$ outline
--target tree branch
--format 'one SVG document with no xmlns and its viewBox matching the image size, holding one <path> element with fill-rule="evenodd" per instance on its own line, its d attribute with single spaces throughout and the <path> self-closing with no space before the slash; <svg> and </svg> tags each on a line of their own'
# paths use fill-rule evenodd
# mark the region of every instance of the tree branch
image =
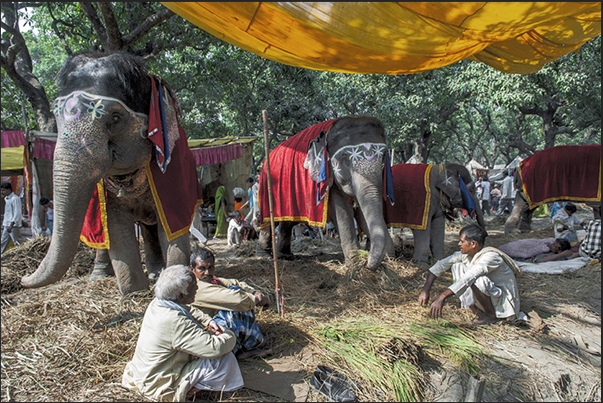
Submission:
<svg viewBox="0 0 603 403">
<path fill-rule="evenodd" d="M 145 21 L 134 30 L 130 33 L 124 36 L 122 40 L 124 47 L 128 46 L 133 43 L 134 43 L 144 36 L 150 29 L 174 16 L 175 14 L 174 12 L 166 8 L 163 8 L 145 19 Z"/>
<path fill-rule="evenodd" d="M 59 39 L 65 50 L 68 55 L 72 55 L 73 53 L 71 49 L 67 43 L 65 37 L 58 28 L 58 22 L 73 29 L 73 25 L 66 22 L 60 19 L 55 18 L 52 12 L 52 2 L 47 2 L 47 7 L 50 15 L 53 21 L 52 26 L 53 30 Z"/>
<path fill-rule="evenodd" d="M 81 2 L 79 3 L 83 10 L 85 14 L 91 23 L 102 45 L 106 50 L 110 49 L 108 42 L 107 34 L 106 30 L 101 21 L 94 7 L 93 3 L 87 2 Z"/>
<path fill-rule="evenodd" d="M 98 4 L 106 27 L 108 50 L 119 50 L 123 49 L 124 45 L 122 38 L 122 34 L 120 30 L 116 19 L 111 6 L 109 2 L 99 2 Z"/>
</svg>

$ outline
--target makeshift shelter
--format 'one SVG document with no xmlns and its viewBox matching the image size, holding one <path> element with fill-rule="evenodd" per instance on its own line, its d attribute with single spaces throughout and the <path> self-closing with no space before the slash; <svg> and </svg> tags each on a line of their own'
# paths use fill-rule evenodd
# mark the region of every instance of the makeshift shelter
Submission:
<svg viewBox="0 0 603 403">
<path fill-rule="evenodd" d="M 517 155 L 509 164 L 498 164 L 493 167 L 489 176 L 489 181 L 499 181 L 503 179 L 502 171 L 506 170 L 510 173 L 514 172 L 519 167 L 519 163 L 524 159 Z"/>
<path fill-rule="evenodd" d="M 544 65 L 568 53 L 577 51 L 585 42 L 601 34 L 601 3 L 559 2 L 161 2 L 168 8 L 202 29 L 231 44 L 265 58 L 295 67 L 349 73 L 406 74 L 422 72 L 451 64 L 466 58 L 485 63 L 503 72 L 524 74 L 536 72 Z"/>
<path fill-rule="evenodd" d="M 189 139 L 188 143 L 197 165 L 198 177 L 203 193 L 203 198 L 206 205 L 211 197 L 214 197 L 218 187 L 224 185 L 226 189 L 227 199 L 231 206 L 234 201 L 233 188 L 240 187 L 246 189 L 245 181 L 250 175 L 251 160 L 253 152 L 253 144 L 261 137 L 228 137 L 224 138 L 196 139 Z"/>
<path fill-rule="evenodd" d="M 466 167 L 472 176 L 474 180 L 475 181 L 479 177 L 488 174 L 490 170 L 479 163 L 476 160 L 472 159 L 466 166 Z"/>
<path fill-rule="evenodd" d="M 52 162 L 56 140 L 56 133 L 50 133 L 35 131 L 3 131 L 1 135 L 1 170 L 2 182 L 11 182 L 14 193 L 22 198 L 24 209 L 25 220 L 30 222 L 35 235 L 41 231 L 39 223 L 39 199 L 45 197 L 49 199 L 53 199 L 52 174 Z M 2 198 L 1 211 L 4 212 L 4 202 Z"/>
</svg>

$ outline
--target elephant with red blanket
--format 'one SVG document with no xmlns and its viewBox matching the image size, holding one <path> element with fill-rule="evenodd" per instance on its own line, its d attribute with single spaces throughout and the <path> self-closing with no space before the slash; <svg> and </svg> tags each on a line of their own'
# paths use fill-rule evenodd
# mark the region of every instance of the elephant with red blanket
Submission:
<svg viewBox="0 0 603 403">
<path fill-rule="evenodd" d="M 601 146 L 597 144 L 581 146 L 557 146 L 537 152 L 521 161 L 514 179 L 515 183 L 516 195 L 513 210 L 505 224 L 505 232 L 510 233 L 516 231 L 530 231 L 533 211 L 542 204 L 557 201 L 568 201 L 585 203 L 593 208 L 594 218 L 600 218 L 601 206 Z"/>
</svg>

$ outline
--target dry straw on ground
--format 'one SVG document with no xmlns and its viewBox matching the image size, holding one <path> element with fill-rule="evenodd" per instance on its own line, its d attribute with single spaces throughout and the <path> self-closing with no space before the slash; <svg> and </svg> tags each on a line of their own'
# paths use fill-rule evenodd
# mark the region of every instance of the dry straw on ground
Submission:
<svg viewBox="0 0 603 403">
<path fill-rule="evenodd" d="M 292 261 L 278 261 L 279 276 L 285 302 L 285 319 L 275 313 L 274 266 L 273 260 L 255 257 L 255 241 L 229 248 L 214 242 L 209 246 L 217 256 L 216 275 L 240 279 L 269 296 L 272 308 L 257 312 L 258 323 L 274 352 L 273 357 L 288 357 L 297 360 L 309 378 L 318 364 L 330 365 L 345 373 L 360 387 L 359 401 L 396 400 L 391 394 L 384 395 L 341 357 L 325 348 L 323 329 L 368 318 L 379 325 L 401 330 L 395 338 L 385 338 L 376 347 L 376 356 L 385 363 L 403 358 L 413 364 L 424 378 L 430 368 L 458 368 L 448 349 L 431 348 L 423 342 L 418 348 L 419 333 L 410 331 L 411 324 L 426 323 L 462 330 L 476 339 L 497 337 L 510 340 L 531 330 L 500 323 L 484 329 L 465 326 L 472 317 L 453 300 L 444 307 L 445 322 L 435 322 L 428 318 L 428 308 L 418 306 L 416 300 L 425 280 L 425 271 L 412 264 L 405 254 L 385 261 L 380 269 L 374 272 L 367 270 L 361 254 L 347 266 L 342 263 L 343 256 L 335 241 L 304 238 L 291 246 L 299 258 Z M 5 254 L 2 263 L 2 375 L 0 396 L 3 401 L 138 401 L 147 399 L 120 386 L 124 365 L 133 355 L 143 315 L 153 295 L 150 291 L 124 297 L 120 295 L 114 277 L 92 283 L 87 282 L 87 274 L 92 267 L 94 254 L 89 255 L 80 276 L 68 277 L 47 288 L 27 290 L 3 287 L 28 272 L 33 271 L 39 262 L 24 258 L 25 253 L 33 256 L 33 248 L 19 254 L 17 268 L 5 270 Z M 580 293 L 600 290 L 600 263 L 571 274 L 558 276 L 524 274 L 520 281 L 520 292 L 528 303 L 541 304 L 562 299 L 569 301 Z M 276 401 L 275 397 L 246 389 L 224 394 L 206 392 L 197 395 L 195 400 L 234 401 Z M 537 237 L 543 234 L 504 235 L 493 231 L 488 241 L 494 246 L 522 237 Z M 432 288 L 432 297 L 444 290 L 452 278 L 446 273 Z M 323 395 L 310 391 L 309 400 L 326 401 Z M 546 339 L 546 328 L 533 333 L 534 338 Z M 563 293 L 554 293 L 560 281 L 566 289 Z M 456 241 L 447 241 L 447 248 L 455 248 Z M 429 400 L 427 388 L 423 398 Z M 496 379 L 496 372 L 491 372 L 492 379 Z M 301 354 L 308 349 L 312 354 Z"/>
</svg>

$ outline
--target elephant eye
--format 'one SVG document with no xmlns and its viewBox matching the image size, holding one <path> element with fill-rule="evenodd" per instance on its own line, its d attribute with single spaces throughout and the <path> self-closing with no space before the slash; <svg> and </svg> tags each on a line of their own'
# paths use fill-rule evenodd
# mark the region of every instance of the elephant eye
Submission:
<svg viewBox="0 0 603 403">
<path fill-rule="evenodd" d="M 119 123 L 121 121 L 122 117 L 119 113 L 115 112 L 114 112 L 111 117 L 112 123 L 115 124 Z"/>
</svg>

